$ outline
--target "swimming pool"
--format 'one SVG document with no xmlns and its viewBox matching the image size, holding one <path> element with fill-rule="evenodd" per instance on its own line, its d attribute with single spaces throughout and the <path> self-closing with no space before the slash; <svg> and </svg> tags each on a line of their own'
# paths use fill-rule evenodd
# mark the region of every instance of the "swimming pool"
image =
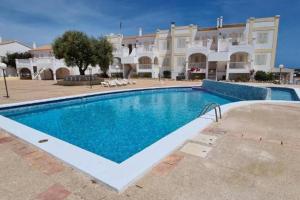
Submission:
<svg viewBox="0 0 300 200">
<path fill-rule="evenodd" d="M 294 89 L 278 87 L 270 87 L 271 91 L 271 99 L 274 100 L 280 100 L 295 101 L 299 101 L 299 99 Z"/>
<path fill-rule="evenodd" d="M 228 103 L 233 102 L 234 100 L 198 89 L 188 88 L 174 88 L 170 89 L 141 90 L 137 91 L 108 94 L 55 102 L 14 108 L 0 111 L 0 113 L 6 117 L 67 142 L 117 163 L 120 163 L 179 128 L 196 118 L 206 104 L 214 102 L 222 105 Z"/>
</svg>

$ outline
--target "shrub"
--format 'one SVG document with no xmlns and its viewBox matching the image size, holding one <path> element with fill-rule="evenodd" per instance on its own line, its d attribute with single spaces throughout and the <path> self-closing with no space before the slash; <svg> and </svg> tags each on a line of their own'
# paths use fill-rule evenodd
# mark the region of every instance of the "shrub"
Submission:
<svg viewBox="0 0 300 200">
<path fill-rule="evenodd" d="M 152 78 L 152 73 L 144 72 L 143 73 L 139 73 L 138 76 L 142 78 Z"/>
<path fill-rule="evenodd" d="M 267 79 L 268 81 L 272 81 L 275 80 L 275 77 L 273 73 L 272 72 L 268 72 L 267 75 Z"/>
<path fill-rule="evenodd" d="M 164 78 L 171 78 L 171 71 L 163 71 L 163 74 Z"/>
<path fill-rule="evenodd" d="M 255 74 L 255 78 L 254 76 L 255 80 L 260 81 L 267 81 L 268 80 L 268 76 L 267 76 L 266 72 L 262 71 L 257 71 Z"/>
<path fill-rule="evenodd" d="M 248 82 L 249 81 L 249 77 L 240 75 L 240 76 L 235 77 L 234 80 L 236 82 Z"/>
</svg>

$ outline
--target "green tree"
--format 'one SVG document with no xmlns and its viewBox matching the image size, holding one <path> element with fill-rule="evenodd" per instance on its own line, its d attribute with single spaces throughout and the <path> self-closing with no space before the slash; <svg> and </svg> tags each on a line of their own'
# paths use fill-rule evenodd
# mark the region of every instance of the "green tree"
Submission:
<svg viewBox="0 0 300 200">
<path fill-rule="evenodd" d="M 109 68 L 109 65 L 112 64 L 113 60 L 113 53 L 112 55 L 113 48 L 112 44 L 108 41 L 106 37 L 100 37 L 99 39 L 95 39 L 95 38 L 92 39 L 94 47 L 94 53 L 95 63 L 98 64 L 101 70 L 104 74 L 106 76 L 107 76 L 107 72 Z"/>
<path fill-rule="evenodd" d="M 55 57 L 59 59 L 64 59 L 66 65 L 70 67 L 74 67 L 75 66 L 79 68 L 80 75 L 84 75 L 86 70 L 89 65 L 94 66 L 95 66 L 94 45 L 93 46 L 92 41 L 85 33 L 78 31 L 67 31 L 60 37 L 56 38 L 52 45 Z"/>
<path fill-rule="evenodd" d="M 32 54 L 28 53 L 30 52 L 19 53 L 15 52 L 17 53 L 8 53 L 7 52 L 6 57 L 5 57 L 2 59 L 5 64 L 7 64 L 7 66 L 16 67 L 16 59 L 25 59 L 32 58 Z"/>
</svg>

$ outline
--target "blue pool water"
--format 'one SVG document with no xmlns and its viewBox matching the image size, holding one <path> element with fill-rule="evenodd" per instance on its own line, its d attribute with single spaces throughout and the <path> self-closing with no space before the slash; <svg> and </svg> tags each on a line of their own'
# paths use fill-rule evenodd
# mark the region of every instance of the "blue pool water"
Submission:
<svg viewBox="0 0 300 200">
<path fill-rule="evenodd" d="M 174 89 L 166 89 L 148 90 L 96 96 L 83 99 L 75 99 L 67 101 L 16 108 L 10 111 L 2 112 L 3 115 L 26 125 L 89 151 L 104 157 L 115 162 L 120 163 L 180 127 L 189 122 L 197 117 L 204 106 L 208 103 L 213 102 L 221 104 L 225 104 L 233 101 L 233 100 L 200 90 L 189 88 L 178 88 Z"/>
<path fill-rule="evenodd" d="M 294 90 L 287 88 L 272 87 L 270 88 L 271 90 L 271 99 L 274 100 L 282 100 L 293 101 L 297 101 L 299 100 Z"/>
</svg>

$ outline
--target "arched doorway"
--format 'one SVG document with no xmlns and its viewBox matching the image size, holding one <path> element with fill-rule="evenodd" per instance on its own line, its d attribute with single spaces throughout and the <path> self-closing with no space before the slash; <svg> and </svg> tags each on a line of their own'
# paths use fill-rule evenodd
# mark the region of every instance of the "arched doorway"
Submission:
<svg viewBox="0 0 300 200">
<path fill-rule="evenodd" d="M 204 79 L 205 77 L 207 61 L 207 56 L 201 53 L 193 53 L 195 54 L 191 54 L 188 59 L 188 75 L 189 79 Z"/>
<path fill-rule="evenodd" d="M 23 79 L 28 79 L 26 80 L 31 79 L 32 79 L 32 75 L 30 70 L 27 68 L 22 68 L 21 70 L 20 68 L 19 75 L 20 75 L 20 79 L 25 80 Z"/>
<path fill-rule="evenodd" d="M 69 69 L 65 68 L 60 68 L 56 70 L 56 79 L 64 79 L 65 77 L 70 75 L 70 73 Z"/>
<path fill-rule="evenodd" d="M 142 56 L 144 57 L 140 57 L 138 60 L 139 64 L 139 69 L 150 69 L 152 68 L 151 64 L 152 64 L 151 58 L 146 56 Z"/>
<path fill-rule="evenodd" d="M 41 80 L 54 80 L 53 71 L 50 69 L 44 69 L 40 74 Z"/>
</svg>

